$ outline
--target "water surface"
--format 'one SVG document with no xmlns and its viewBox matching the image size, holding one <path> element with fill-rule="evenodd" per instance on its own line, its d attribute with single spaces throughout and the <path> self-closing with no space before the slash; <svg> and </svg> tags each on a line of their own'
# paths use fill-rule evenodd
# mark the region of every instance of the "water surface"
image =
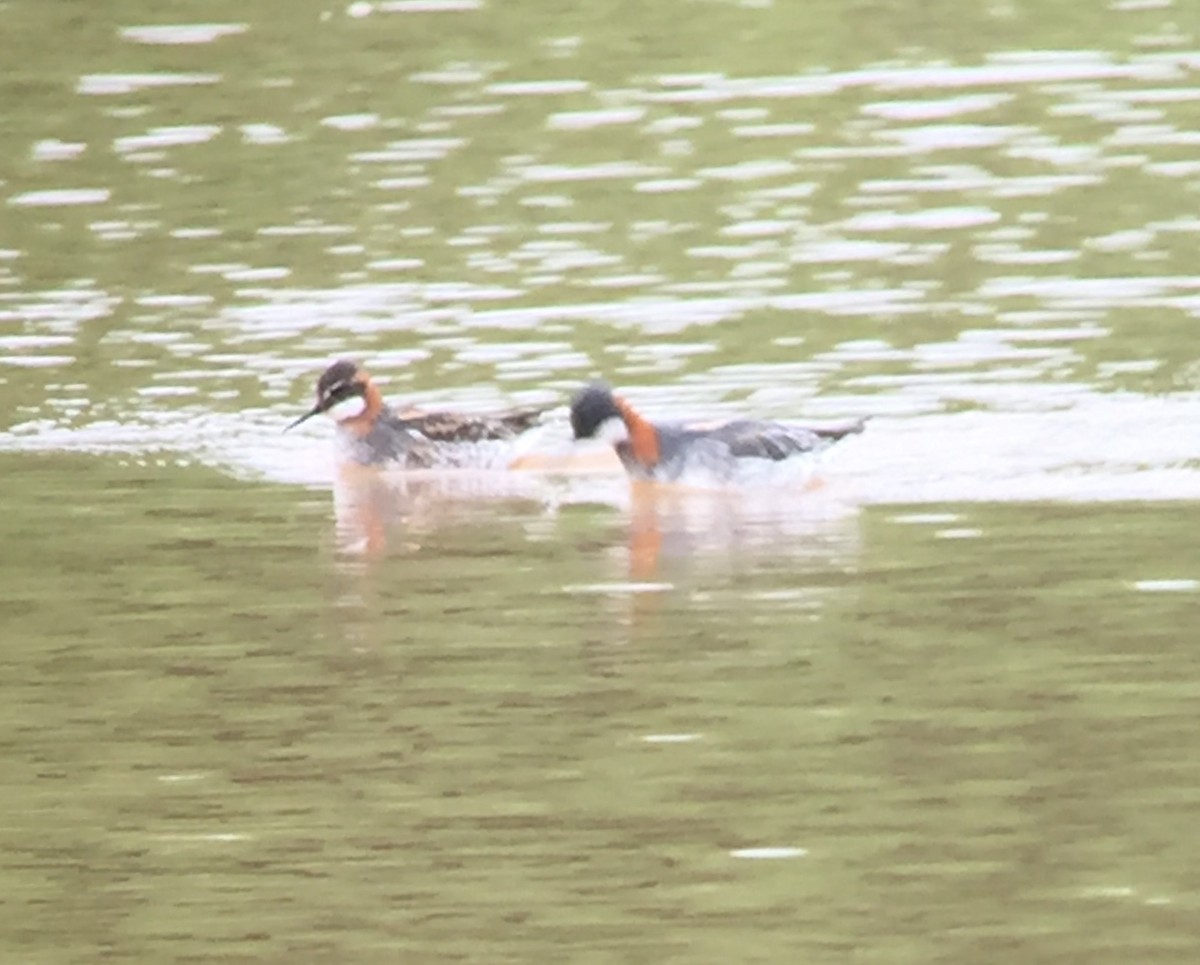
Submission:
<svg viewBox="0 0 1200 965">
<path fill-rule="evenodd" d="M 11 56 L 0 70 L 0 479 L 0 602 L 6 747 L 0 946 L 12 961 L 281 961 L 1194 962 L 1200 939 L 1193 833 L 1200 780 L 1194 737 L 1200 467 L 1195 110 L 1200 53 L 1186 3 L 806 4 L 677 1 L 613 11 L 517 2 L 293 2 L 280 11 L 217 0 L 194 14 L 132 0 L 98 7 L 14 0 L 0 6 Z M 397 400 L 467 408 L 562 400 L 584 380 L 603 374 L 653 416 L 872 417 L 867 432 L 838 448 L 818 491 L 754 495 L 632 491 L 617 475 L 387 480 L 337 477 L 319 423 L 282 436 L 329 358 L 357 356 Z"/>
</svg>

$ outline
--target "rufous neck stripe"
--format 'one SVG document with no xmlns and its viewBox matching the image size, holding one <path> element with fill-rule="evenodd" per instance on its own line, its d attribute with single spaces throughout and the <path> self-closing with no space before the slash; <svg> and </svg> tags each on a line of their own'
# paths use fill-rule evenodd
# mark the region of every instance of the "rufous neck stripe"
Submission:
<svg viewBox="0 0 1200 965">
<path fill-rule="evenodd" d="M 630 447 L 632 454 L 637 461 L 647 468 L 653 467 L 660 461 L 661 449 L 657 430 L 652 424 L 641 416 L 623 399 L 614 397 L 615 404 L 629 433 Z"/>
<path fill-rule="evenodd" d="M 361 414 L 345 420 L 341 424 L 350 429 L 358 436 L 365 436 L 372 428 L 384 408 L 384 404 L 381 392 L 370 379 L 366 378 L 364 382 L 364 390 L 363 395 L 365 407 Z"/>
</svg>

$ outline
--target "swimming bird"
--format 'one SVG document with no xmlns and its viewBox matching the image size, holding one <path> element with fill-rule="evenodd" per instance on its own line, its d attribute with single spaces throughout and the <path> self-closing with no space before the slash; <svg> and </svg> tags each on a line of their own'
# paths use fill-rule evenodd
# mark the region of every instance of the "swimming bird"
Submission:
<svg viewBox="0 0 1200 965">
<path fill-rule="evenodd" d="M 822 426 L 805 426 L 782 422 L 741 419 L 705 424 L 656 424 L 643 417 L 605 383 L 593 383 L 580 390 L 572 400 L 570 418 L 575 440 L 596 438 L 611 443 L 630 477 L 638 481 L 671 482 L 709 486 L 769 484 L 810 477 L 817 455 L 846 436 L 862 432 L 866 420 L 860 419 Z"/>
<path fill-rule="evenodd" d="M 315 405 L 284 429 L 288 431 L 320 413 L 335 418 L 342 455 L 351 462 L 369 466 L 384 466 L 407 469 L 507 469 L 520 458 L 529 445 L 528 435 L 537 429 L 550 406 L 527 406 L 489 415 L 442 411 L 426 412 L 416 410 L 392 411 L 368 373 L 354 361 L 340 360 L 329 366 L 317 381 Z"/>
</svg>

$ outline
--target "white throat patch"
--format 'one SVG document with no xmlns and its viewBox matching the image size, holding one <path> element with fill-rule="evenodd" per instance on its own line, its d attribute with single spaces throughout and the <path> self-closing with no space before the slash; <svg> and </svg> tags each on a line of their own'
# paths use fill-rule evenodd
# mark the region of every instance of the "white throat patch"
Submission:
<svg viewBox="0 0 1200 965">
<path fill-rule="evenodd" d="M 339 422 L 360 416 L 366 411 L 367 405 L 365 398 L 359 395 L 353 395 L 336 403 L 325 411 L 326 415 Z"/>
<path fill-rule="evenodd" d="M 623 419 L 618 416 L 612 416 L 601 422 L 596 431 L 595 438 L 614 446 L 629 439 L 628 429 Z"/>
</svg>

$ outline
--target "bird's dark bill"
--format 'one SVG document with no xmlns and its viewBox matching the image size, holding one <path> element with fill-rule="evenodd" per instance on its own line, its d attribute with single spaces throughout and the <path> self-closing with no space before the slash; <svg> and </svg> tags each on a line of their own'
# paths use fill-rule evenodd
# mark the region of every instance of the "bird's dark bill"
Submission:
<svg viewBox="0 0 1200 965">
<path fill-rule="evenodd" d="M 308 412 L 304 414 L 287 426 L 283 431 L 287 432 L 311 418 L 317 415 L 322 411 L 320 407 L 316 406 Z"/>
</svg>

